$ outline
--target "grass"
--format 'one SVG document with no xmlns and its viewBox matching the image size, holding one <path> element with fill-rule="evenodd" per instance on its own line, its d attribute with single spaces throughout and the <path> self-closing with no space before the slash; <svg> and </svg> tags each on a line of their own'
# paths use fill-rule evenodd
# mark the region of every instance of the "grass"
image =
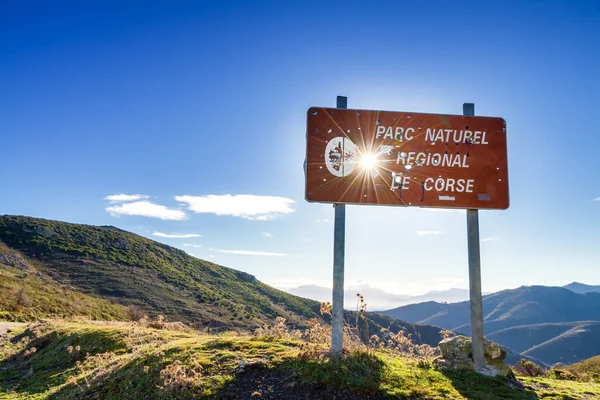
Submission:
<svg viewBox="0 0 600 400">
<path fill-rule="evenodd" d="M 590 358 L 575 364 L 569 366 L 564 368 L 573 373 L 577 373 L 582 374 L 582 373 L 593 374 L 597 374 L 600 378 L 600 356 L 597 356 Z"/>
<path fill-rule="evenodd" d="M 512 389 L 504 378 L 489 378 L 467 371 L 443 371 L 431 367 L 430 363 L 413 358 L 403 358 L 386 351 L 352 352 L 340 358 L 306 356 L 305 343 L 294 337 L 243 336 L 232 332 L 213 336 L 190 330 L 157 330 L 135 324 L 59 322 L 32 325 L 26 330 L 16 330 L 0 344 L 0 399 L 71 399 L 90 398 L 117 399 L 222 398 L 241 399 L 257 397 L 283 399 L 308 398 L 354 398 L 361 395 L 373 399 L 393 398 L 404 399 L 590 399 L 600 397 L 600 384 L 567 381 L 545 378 L 519 378 L 530 389 L 523 391 Z M 239 367 L 245 363 L 244 372 L 239 372 Z"/>
<path fill-rule="evenodd" d="M 115 301 L 123 305 L 139 307 L 152 316 L 161 314 L 172 320 L 222 327 L 253 328 L 278 316 L 282 316 L 289 320 L 318 316 L 319 303 L 294 296 L 270 287 L 258 281 L 251 275 L 195 258 L 180 250 L 113 227 L 100 227 L 18 216 L 0 216 L 0 240 L 12 251 L 16 250 L 37 263 L 38 269 L 59 282 L 68 284 L 78 291 Z"/>
<path fill-rule="evenodd" d="M 557 367 L 552 369 L 549 373 L 556 375 L 561 375 L 566 379 L 582 381 L 592 381 L 600 384 L 600 356 L 597 356 L 581 361 L 575 364 L 563 367 Z"/>
<path fill-rule="evenodd" d="M 108 320 L 124 320 L 125 308 L 153 317 L 161 315 L 172 321 L 180 321 L 203 329 L 209 326 L 214 332 L 229 329 L 252 330 L 281 316 L 298 327 L 304 327 L 310 318 L 322 319 L 319 302 L 294 296 L 271 287 L 255 279 L 252 275 L 192 257 L 183 251 L 113 227 L 100 227 L 19 216 L 0 216 L 0 275 L 0 316 L 0 320 L 28 321 L 51 316 L 66 317 L 74 316 Z M 395 333 L 402 329 L 412 336 L 414 341 L 434 345 L 440 341 L 440 329 L 432 326 L 406 323 L 377 313 L 369 313 L 368 318 L 360 323 L 368 324 L 370 332 L 376 333 L 386 328 Z M 348 311 L 345 316 L 350 321 L 354 320 L 354 315 Z M 87 307 L 97 301 L 97 307 Z M 35 303 L 29 308 L 30 299 Z"/>
<path fill-rule="evenodd" d="M 26 322 L 43 318 L 65 318 L 76 317 L 97 320 L 116 320 L 125 321 L 131 319 L 129 310 L 123 306 L 97 297 L 84 294 L 57 284 L 54 280 L 32 271 L 23 271 L 0 264 L 0 321 Z"/>
</svg>

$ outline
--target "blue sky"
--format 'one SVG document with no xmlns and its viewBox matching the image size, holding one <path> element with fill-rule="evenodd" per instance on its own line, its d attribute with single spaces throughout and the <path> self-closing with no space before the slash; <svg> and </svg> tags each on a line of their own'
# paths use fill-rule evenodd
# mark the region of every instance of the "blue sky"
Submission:
<svg viewBox="0 0 600 400">
<path fill-rule="evenodd" d="M 507 120 L 511 209 L 480 212 L 484 291 L 534 284 L 562 285 L 575 280 L 600 285 L 600 175 L 598 169 L 600 94 L 600 3 L 596 1 L 510 1 L 246 2 L 64 2 L 4 1 L 0 6 L 0 214 L 28 215 L 72 222 L 116 226 L 183 249 L 198 257 L 254 274 L 263 281 L 285 288 L 305 283 L 331 285 L 333 214 L 331 206 L 305 203 L 303 193 L 306 111 L 310 106 L 334 106 L 337 94 L 347 96 L 350 108 L 461 114 L 463 102 L 475 102 L 477 115 L 498 116 Z M 467 287 L 466 212 L 383 207 L 347 207 L 346 282 L 351 286 L 370 285 L 398 293 L 418 294 L 436 288 Z M 153 233 L 199 235 L 182 238 L 157 236 Z M 106 197 L 120 194 L 141 196 L 112 201 Z"/>
</svg>

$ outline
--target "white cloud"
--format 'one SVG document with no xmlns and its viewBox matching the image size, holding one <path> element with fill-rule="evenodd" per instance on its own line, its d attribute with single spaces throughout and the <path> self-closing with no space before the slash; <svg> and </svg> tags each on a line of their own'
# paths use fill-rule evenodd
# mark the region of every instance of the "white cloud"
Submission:
<svg viewBox="0 0 600 400">
<path fill-rule="evenodd" d="M 284 256 L 286 255 L 282 253 L 266 252 L 255 251 L 237 250 L 233 250 L 213 249 L 209 249 L 212 251 L 216 251 L 222 253 L 240 255 L 264 256 Z"/>
<path fill-rule="evenodd" d="M 327 219 L 325 219 L 324 222 L 327 223 L 331 223 L 331 221 Z"/>
<path fill-rule="evenodd" d="M 195 244 L 183 244 L 183 246 L 190 247 L 200 248 L 204 246 L 196 244 Z"/>
<path fill-rule="evenodd" d="M 165 220 L 185 220 L 187 217 L 184 211 L 174 209 L 170 209 L 162 205 L 158 205 L 147 201 L 137 201 L 132 203 L 127 203 L 116 206 L 107 207 L 106 209 L 112 216 L 129 215 L 157 218 Z"/>
<path fill-rule="evenodd" d="M 420 236 L 427 235 L 440 235 L 445 233 L 443 231 L 433 230 L 419 230 L 415 231 L 415 233 Z"/>
<path fill-rule="evenodd" d="M 111 195 L 104 198 L 106 200 L 110 201 L 111 203 L 132 201 L 146 199 L 150 197 L 146 195 L 136 194 L 131 195 L 123 194 L 117 194 L 115 195 Z"/>
<path fill-rule="evenodd" d="M 225 215 L 239 217 L 252 220 L 271 220 L 282 214 L 287 214 L 295 211 L 291 207 L 294 201 L 288 198 L 272 196 L 242 195 L 233 195 L 228 194 L 224 195 L 188 196 L 190 195 L 175 196 L 175 200 L 187 204 L 189 210 L 198 213 L 210 213 L 218 215 Z"/>
<path fill-rule="evenodd" d="M 598 202 L 600 202 L 600 197 L 596 197 L 593 201 Z"/>
<path fill-rule="evenodd" d="M 481 242 L 485 242 L 497 240 L 499 238 L 495 237 L 486 237 L 481 239 Z"/>
<path fill-rule="evenodd" d="M 271 233 L 266 232 L 262 232 L 261 235 L 265 237 L 273 237 L 273 234 Z"/>
<path fill-rule="evenodd" d="M 180 234 L 176 233 L 172 234 L 168 234 L 155 231 L 153 234 L 154 236 L 166 238 L 194 238 L 201 237 L 201 235 L 199 234 Z"/>
</svg>

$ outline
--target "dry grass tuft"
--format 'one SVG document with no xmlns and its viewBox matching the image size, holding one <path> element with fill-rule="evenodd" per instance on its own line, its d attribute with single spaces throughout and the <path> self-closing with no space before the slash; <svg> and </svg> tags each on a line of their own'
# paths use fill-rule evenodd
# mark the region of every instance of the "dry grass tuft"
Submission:
<svg viewBox="0 0 600 400">
<path fill-rule="evenodd" d="M 423 361 L 422 367 L 431 366 L 430 362 L 439 352 L 438 348 L 423 344 L 416 344 L 412 339 L 412 334 L 405 335 L 404 330 L 396 333 L 384 328 L 377 334 L 369 335 L 367 313 L 367 305 L 363 295 L 357 294 L 357 311 L 355 319 L 355 325 L 346 322 L 343 330 L 344 353 L 348 354 L 357 353 L 368 353 L 373 349 L 381 350 L 407 358 L 419 359 Z M 308 321 L 308 327 L 302 332 L 298 330 L 290 330 L 284 318 L 278 317 L 274 325 L 265 325 L 255 330 L 254 334 L 259 340 L 270 341 L 281 339 L 298 339 L 304 342 L 300 347 L 299 358 L 304 359 L 321 359 L 328 355 L 331 344 L 331 325 L 315 318 Z M 332 306 L 330 302 L 323 302 L 320 309 L 321 314 L 331 316 Z M 443 337 L 452 336 L 452 331 L 441 331 Z M 361 332 L 361 322 L 363 327 Z"/>
<path fill-rule="evenodd" d="M 160 377 L 162 381 L 161 389 L 173 390 L 176 391 L 189 389 L 198 384 L 202 377 L 202 367 L 197 363 L 192 363 L 194 366 L 191 366 L 184 364 L 179 360 L 175 360 L 174 362 L 164 367 L 160 372 Z"/>
</svg>

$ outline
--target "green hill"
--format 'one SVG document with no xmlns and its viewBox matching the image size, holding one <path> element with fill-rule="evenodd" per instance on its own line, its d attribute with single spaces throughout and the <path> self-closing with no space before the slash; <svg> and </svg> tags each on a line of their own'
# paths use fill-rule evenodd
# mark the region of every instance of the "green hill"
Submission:
<svg viewBox="0 0 600 400">
<path fill-rule="evenodd" d="M 37 269 L 34 262 L 0 242 L 0 320 L 11 321 L 32 321 L 41 318 L 70 318 L 75 317 L 100 320 L 129 320 L 132 312 L 125 307 L 95 296 L 87 295 L 57 282 Z"/>
<path fill-rule="evenodd" d="M 170 319 L 216 327 L 224 326 L 254 327 L 278 316 L 282 316 L 293 321 L 303 317 L 313 317 L 318 315 L 319 303 L 290 295 L 261 283 L 251 275 L 195 258 L 180 250 L 113 227 L 99 227 L 17 216 L 1 216 L 0 221 L 0 240 L 10 247 L 37 261 L 40 269 L 56 281 L 64 283 L 80 291 L 115 301 L 123 305 L 139 307 L 150 315 L 162 314 Z"/>
<path fill-rule="evenodd" d="M 565 368 L 572 372 L 579 374 L 584 374 L 593 375 L 600 383 L 600 356 L 597 356 L 590 358 L 569 366 Z"/>
<path fill-rule="evenodd" d="M 250 336 L 223 334 L 217 336 L 191 331 L 157 330 L 130 324 L 98 324 L 63 322 L 31 325 L 27 330 L 17 329 L 0 343 L 0 399 L 190 399 L 194 398 L 243 400 L 260 398 L 293 400 L 308 399 L 393 399 L 468 400 L 591 399 L 600 396 L 600 384 L 540 378 L 518 378 L 524 385 L 524 390 L 516 390 L 503 378 L 490 378 L 472 372 L 434 369 L 425 359 L 407 358 L 387 351 L 351 351 L 340 360 L 306 353 L 306 342 L 295 338 Z"/>
<path fill-rule="evenodd" d="M 16 315 L 12 309 L 0 303 L 0 318 L 7 320 L 28 320 L 48 316 L 89 316 L 93 319 L 129 319 L 128 313 L 143 311 L 152 317 L 163 315 L 169 320 L 183 322 L 215 330 L 232 328 L 251 329 L 267 323 L 280 316 L 292 323 L 302 325 L 310 318 L 323 318 L 320 313 L 320 303 L 288 294 L 256 280 L 252 275 L 192 257 L 183 251 L 113 227 L 100 227 L 18 216 L 0 216 L 0 239 L 6 254 L 18 254 L 33 274 L 44 277 L 44 284 L 37 281 L 27 292 L 39 305 L 48 295 L 48 290 L 56 294 L 50 304 L 60 301 L 65 304 L 81 304 L 85 311 L 74 312 L 69 308 L 54 310 L 38 310 L 34 313 Z M 440 327 L 403 322 L 381 314 L 368 313 L 369 332 L 379 334 L 382 328 L 388 328 L 395 333 L 402 329 L 417 342 L 435 345 L 441 340 Z M 17 288 L 29 285 L 33 278 L 24 279 L 21 273 L 11 276 L 11 286 Z M 346 312 L 347 321 L 355 321 L 354 313 Z M 69 300 L 71 296 L 80 296 L 77 301 Z M 114 307 L 110 312 L 105 309 L 110 306 Z"/>
</svg>

